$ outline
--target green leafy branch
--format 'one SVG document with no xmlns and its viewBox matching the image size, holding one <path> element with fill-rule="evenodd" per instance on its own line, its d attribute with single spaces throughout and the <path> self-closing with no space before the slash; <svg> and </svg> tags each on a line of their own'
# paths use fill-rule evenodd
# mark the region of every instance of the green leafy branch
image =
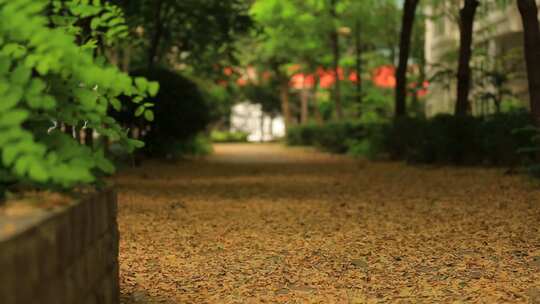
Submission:
<svg viewBox="0 0 540 304">
<path fill-rule="evenodd" d="M 119 10 L 110 4 L 103 5 L 100 1 L 53 1 L 53 16 L 48 16 L 44 13 L 49 1 L 43 0 L 0 0 L 0 95 L 4 97 L 0 105 L 0 147 L 2 180 L 13 180 L 45 185 L 71 187 L 77 184 L 94 182 L 99 172 L 112 173 L 115 167 L 105 158 L 103 150 L 93 150 L 80 144 L 72 138 L 57 131 L 47 134 L 44 124 L 53 121 L 73 126 L 83 121 L 111 141 L 120 141 L 129 151 L 141 147 L 143 143 L 129 138 L 127 133 L 108 113 L 109 108 L 117 108 L 121 106 L 118 96 L 123 95 L 130 96 L 134 102 L 156 95 L 160 85 L 140 79 L 133 79 L 105 61 L 102 57 L 97 58 L 85 50 L 100 40 L 81 41 L 82 31 L 79 20 L 88 19 L 92 30 L 91 37 L 103 36 L 106 44 L 122 37 L 127 30 Z M 152 119 L 151 103 L 145 103 L 143 114 L 147 119 Z M 49 20 L 53 20 L 52 28 Z"/>
</svg>

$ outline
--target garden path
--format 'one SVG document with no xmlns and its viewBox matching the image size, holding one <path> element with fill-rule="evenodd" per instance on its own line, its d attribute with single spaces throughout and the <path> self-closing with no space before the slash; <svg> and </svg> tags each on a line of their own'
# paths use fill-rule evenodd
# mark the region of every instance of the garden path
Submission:
<svg viewBox="0 0 540 304">
<path fill-rule="evenodd" d="M 125 170 L 115 178 L 119 191 L 120 263 L 123 303 L 430 303 L 439 302 L 526 303 L 540 297 L 540 188 L 524 176 L 508 175 L 497 169 L 417 167 L 396 163 L 362 161 L 298 148 L 287 148 L 273 144 L 228 144 L 215 146 L 215 155 L 205 158 L 173 163 L 149 162 L 138 168 Z"/>
</svg>

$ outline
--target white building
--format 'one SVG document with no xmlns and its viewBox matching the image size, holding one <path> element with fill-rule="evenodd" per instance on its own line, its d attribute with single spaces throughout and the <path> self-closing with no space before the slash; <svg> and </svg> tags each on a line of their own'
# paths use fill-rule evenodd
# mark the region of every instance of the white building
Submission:
<svg viewBox="0 0 540 304">
<path fill-rule="evenodd" d="M 477 17 L 475 21 L 473 41 L 473 52 L 482 48 L 487 51 L 487 56 L 494 59 L 500 59 L 512 52 L 519 55 L 516 60 L 516 77 L 509 83 L 509 87 L 515 95 L 524 101 L 523 106 L 527 106 L 526 102 L 528 98 L 523 55 L 523 38 L 521 18 L 515 1 L 509 1 L 505 7 L 497 7 L 492 0 L 489 6 L 490 1 L 482 1 L 482 5 L 478 8 Z M 425 51 L 428 77 L 436 72 L 437 64 L 447 61 L 451 68 L 457 69 L 458 59 L 456 55 L 453 59 L 449 54 L 453 52 L 457 55 L 457 51 L 459 47 L 459 30 L 457 14 L 462 1 L 456 0 L 443 1 L 439 8 L 430 7 L 426 8 L 426 14 L 433 18 L 426 18 L 426 28 Z M 430 92 L 427 97 L 425 109 L 427 117 L 442 113 L 453 113 L 456 99 L 456 83 L 454 79 L 447 86 L 437 82 L 430 84 Z M 473 114 L 478 114 L 486 109 L 471 97 Z M 474 84 L 471 89 L 474 93 Z M 494 111 L 492 106 L 489 111 Z"/>
<path fill-rule="evenodd" d="M 248 133 L 248 141 L 252 142 L 271 141 L 281 138 L 285 136 L 285 126 L 283 116 L 278 116 L 272 117 L 264 113 L 260 104 L 254 104 L 246 102 L 233 105 L 230 122 L 231 126 L 231 131 L 239 131 Z"/>
</svg>

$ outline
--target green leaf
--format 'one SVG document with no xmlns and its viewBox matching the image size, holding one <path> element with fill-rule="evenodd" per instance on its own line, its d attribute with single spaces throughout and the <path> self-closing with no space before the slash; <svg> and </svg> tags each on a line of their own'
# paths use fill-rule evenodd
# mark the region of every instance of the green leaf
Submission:
<svg viewBox="0 0 540 304">
<path fill-rule="evenodd" d="M 19 125 L 23 122 L 28 118 L 30 114 L 28 111 L 20 109 L 16 109 L 3 113 L 0 117 L 0 126 L 12 126 Z"/>
<path fill-rule="evenodd" d="M 136 109 L 135 114 L 136 117 L 140 117 L 145 111 L 145 107 L 142 105 L 140 106 Z"/>
<path fill-rule="evenodd" d="M 147 109 L 144 113 L 144 116 L 147 121 L 154 121 L 154 114 L 152 110 Z"/>
<path fill-rule="evenodd" d="M 6 131 L 2 131 L 2 136 L 0 136 L 0 146 L 9 145 L 13 141 L 29 140 L 33 140 L 33 138 L 31 134 L 27 131 L 20 128 L 11 128 Z"/>
<path fill-rule="evenodd" d="M 2 56 L 0 56 L 0 75 L 4 75 L 8 73 L 11 65 L 11 61 L 7 58 Z"/>
<path fill-rule="evenodd" d="M 14 85 L 12 85 L 7 93 L 1 94 L 2 98 L 1 102 L 0 103 L 0 113 L 12 108 L 16 106 L 23 96 L 24 93 L 22 87 Z M 1 82 L 0 84 L 0 88 L 2 86 Z"/>
<path fill-rule="evenodd" d="M 133 146 L 136 148 L 143 148 L 145 145 L 145 143 L 141 141 L 137 140 L 132 140 Z"/>
<path fill-rule="evenodd" d="M 25 176 L 28 171 L 29 168 L 31 163 L 34 158 L 30 155 L 25 155 L 21 157 L 15 162 L 15 167 L 14 165 L 13 170 L 17 175 L 21 176 Z"/>
<path fill-rule="evenodd" d="M 50 177 L 47 171 L 44 167 L 39 161 L 36 160 L 31 163 L 29 170 L 29 176 L 34 180 L 38 182 L 46 182 L 49 178 Z"/>
<path fill-rule="evenodd" d="M 148 91 L 150 95 L 150 96 L 155 97 L 157 94 L 159 90 L 159 86 L 160 87 L 158 82 L 150 82 L 149 84 Z"/>
<path fill-rule="evenodd" d="M 138 149 L 141 148 L 143 148 L 145 145 L 146 144 L 142 141 L 133 139 L 128 139 L 128 145 Z"/>
<path fill-rule="evenodd" d="M 103 158 L 96 160 L 97 165 L 100 170 L 107 174 L 112 174 L 115 172 L 115 168 L 112 162 L 104 158 Z"/>
<path fill-rule="evenodd" d="M 11 166 L 18 156 L 23 152 L 19 147 L 18 145 L 12 145 L 4 148 L 2 152 L 2 162 L 4 165 Z"/>
<path fill-rule="evenodd" d="M 41 94 L 46 87 L 45 83 L 42 80 L 38 79 L 32 79 L 27 89 L 27 95 L 34 95 Z"/>
<path fill-rule="evenodd" d="M 120 101 L 116 98 L 111 98 L 110 101 L 109 101 L 113 108 L 117 111 L 121 111 L 122 109 L 122 105 Z"/>
<path fill-rule="evenodd" d="M 91 20 L 90 27 L 93 31 L 97 30 L 97 29 L 101 24 L 102 20 L 99 18 L 94 18 Z"/>
<path fill-rule="evenodd" d="M 92 90 L 84 88 L 74 89 L 74 94 L 75 96 L 84 107 L 88 109 L 92 109 L 96 107 L 97 100 L 99 96 L 94 90 Z"/>
<path fill-rule="evenodd" d="M 149 83 L 145 78 L 141 77 L 137 77 L 136 79 L 135 77 L 135 82 L 136 86 L 139 90 L 143 92 L 147 90 L 148 88 Z"/>
<path fill-rule="evenodd" d="M 14 83 L 20 85 L 24 85 L 30 80 L 31 74 L 31 70 L 22 65 L 18 65 L 11 74 L 10 80 Z"/>
</svg>

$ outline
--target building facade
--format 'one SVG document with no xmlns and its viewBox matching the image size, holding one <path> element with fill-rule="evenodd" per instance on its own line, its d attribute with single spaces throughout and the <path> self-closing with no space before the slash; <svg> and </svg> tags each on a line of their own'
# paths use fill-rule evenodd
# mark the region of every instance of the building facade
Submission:
<svg viewBox="0 0 540 304">
<path fill-rule="evenodd" d="M 485 97 L 493 96 L 500 93 L 504 100 L 512 100 L 520 106 L 527 107 L 527 86 L 523 53 L 523 38 L 521 18 L 514 0 L 505 5 L 498 4 L 494 1 L 483 1 L 477 12 L 474 29 L 472 66 L 473 66 L 473 82 L 471 86 L 471 109 L 473 114 L 480 115 L 495 111 L 497 105 L 493 100 Z M 456 87 L 455 74 L 458 64 L 459 34 L 459 10 L 462 1 L 456 0 L 447 0 L 437 7 L 427 7 L 425 12 L 428 17 L 426 23 L 425 53 L 428 77 L 435 77 L 430 85 L 430 91 L 426 99 L 425 110 L 427 117 L 443 113 L 453 113 L 456 99 Z M 500 78 L 493 80 L 503 82 L 505 93 L 498 92 L 492 82 L 490 77 L 480 76 L 498 74 Z"/>
<path fill-rule="evenodd" d="M 233 106 L 230 119 L 230 131 L 234 132 L 238 131 L 248 133 L 248 142 L 264 142 L 273 141 L 285 137 L 285 125 L 283 117 L 281 115 L 273 117 L 263 112 L 261 104 L 255 104 L 248 102 L 242 102 Z"/>
</svg>

